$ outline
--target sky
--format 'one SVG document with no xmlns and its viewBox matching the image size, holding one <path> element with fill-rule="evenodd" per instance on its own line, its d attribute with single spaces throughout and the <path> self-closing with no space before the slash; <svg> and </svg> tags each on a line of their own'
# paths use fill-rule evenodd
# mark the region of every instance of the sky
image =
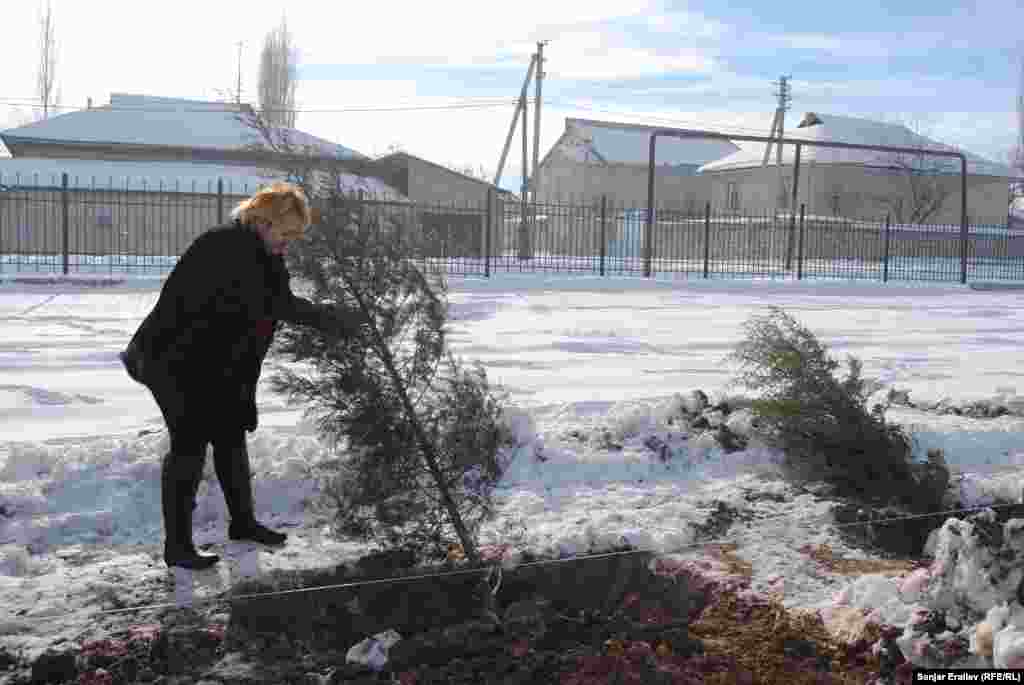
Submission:
<svg viewBox="0 0 1024 685">
<path fill-rule="evenodd" d="M 752 516 L 727 531 L 739 557 L 753 566 L 752 591 L 780 594 L 786 607 L 818 610 L 831 621 L 842 608 L 902 628 L 917 607 L 942 606 L 959 583 L 972 609 L 983 615 L 1015 592 L 1021 569 L 1012 570 L 993 593 L 975 553 L 960 552 L 940 535 L 935 561 L 951 569 L 946 576 L 918 577 L 911 592 L 907 573 L 844 575 L 818 567 L 801 548 L 826 544 L 838 558 L 878 559 L 846 544 L 831 525 L 831 500 L 798 490 L 771 475 L 780 453 L 752 440 L 746 449 L 726 455 L 678 418 L 691 390 L 702 389 L 717 403 L 736 369 L 721 360 L 739 339 L 742 322 L 771 303 L 784 307 L 840 357 L 852 352 L 864 361 L 864 375 L 883 383 L 872 402 L 894 389 L 908 389 L 913 402 L 949 397 L 959 404 L 974 398 L 1024 406 L 1018 333 L 1024 323 L 1024 304 L 1017 291 L 983 292 L 956 285 L 826 282 L 676 281 L 498 273 L 492 279 L 450 278 L 449 341 L 457 355 L 482 362 L 490 380 L 509 392 L 504 418 L 517 440 L 500 457 L 508 466 L 495 493 L 498 517 L 480 530 L 482 547 L 514 564 L 521 553 L 562 556 L 609 551 L 623 540 L 706 575 L 718 566 L 695 543 L 691 524 L 704 524 L 720 501 Z M 159 471 L 169 443 L 153 398 L 124 374 L 115 356 L 159 296 L 160 279 L 140 279 L 116 287 L 0 284 L 0 517 L 0 648 L 26 648 L 30 658 L 62 639 L 72 643 L 152 621 L 152 613 L 95 616 L 102 608 L 210 600 L 244 577 L 277 569 L 313 569 L 351 562 L 371 550 L 364 542 L 334 539 L 324 527 L 330 514 L 309 507 L 320 491 L 317 478 L 336 455 L 301 412 L 260 385 L 260 427 L 249 435 L 257 516 L 290 536 L 286 549 L 273 553 L 226 540 L 227 513 L 209 458 L 194 519 L 195 544 L 210 545 L 224 560 L 210 572 L 168 574 L 160 558 Z M 963 478 L 953 483 L 965 507 L 1019 495 L 1024 418 L 1013 414 L 985 421 L 892 406 L 886 417 L 907 427 L 916 438 L 915 457 L 937 446 Z M 749 436 L 750 416 L 738 411 L 726 419 L 731 431 Z M 1004 652 L 1020 642 L 1024 614 L 1005 634 Z M 654 437 L 670 448 L 664 463 L 646 446 Z M 270 358 L 263 376 L 283 360 Z M 605 430 L 622 449 L 609 448 Z"/>
<path fill-rule="evenodd" d="M 550 3 L 525 0 L 498 12 L 492 4 L 465 0 L 428 4 L 383 1 L 355 6 L 304 2 L 202 3 L 186 0 L 168 5 L 52 0 L 59 46 L 57 80 L 64 106 L 84 107 L 88 96 L 99 105 L 114 91 L 212 100 L 237 87 L 238 41 L 242 41 L 242 99 L 254 98 L 261 38 L 280 21 L 283 10 L 299 49 L 298 127 L 368 154 L 382 154 L 394 145 L 436 162 L 495 171 L 535 42 L 546 40 L 540 144 L 541 157 L 557 139 L 568 116 L 768 134 L 775 103 L 773 80 L 791 74 L 793 101 L 786 125 L 792 129 L 806 111 L 919 122 L 930 137 L 1003 162 L 1017 137 L 1016 102 L 1021 74 L 1020 26 L 1024 24 L 1024 6 L 1015 0 L 838 3 L 825 12 L 800 3 L 619 0 Z M 0 83 L 0 127 L 15 125 L 32 117 L 40 3 L 24 1 L 5 8 L 0 64 L 7 65 Z M 521 145 L 517 136 L 501 185 L 519 189 Z M 451 106 L 470 104 L 487 107 L 354 112 L 338 110 Z"/>
</svg>

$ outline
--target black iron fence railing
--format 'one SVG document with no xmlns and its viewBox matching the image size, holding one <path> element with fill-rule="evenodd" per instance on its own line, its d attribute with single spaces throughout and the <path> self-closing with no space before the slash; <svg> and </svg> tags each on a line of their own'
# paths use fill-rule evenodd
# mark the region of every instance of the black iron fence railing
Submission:
<svg viewBox="0 0 1024 685">
<path fill-rule="evenodd" d="M 659 207 L 649 228 L 646 208 L 618 204 L 609 196 L 591 204 L 529 203 L 504 201 L 493 192 L 478 204 L 423 204 L 358 194 L 345 198 L 346 205 L 364 216 L 387 216 L 387 224 L 418 238 L 420 260 L 427 269 L 452 274 L 489 276 L 496 272 L 547 272 L 637 276 L 818 278 L 961 282 L 965 249 L 968 280 L 1024 280 L 1024 233 L 1004 226 L 968 225 L 965 237 L 962 225 L 899 224 L 886 217 L 860 218 L 816 215 L 799 206 L 797 212 L 742 214 L 706 203 L 687 212 Z M 5 184 L 0 190 L 0 275 L 13 272 L 72 273 L 165 274 L 201 231 L 227 220 L 233 206 L 244 197 L 219 184 L 213 192 L 162 188 L 139 190 L 68 187 L 66 177 L 59 187 Z"/>
</svg>

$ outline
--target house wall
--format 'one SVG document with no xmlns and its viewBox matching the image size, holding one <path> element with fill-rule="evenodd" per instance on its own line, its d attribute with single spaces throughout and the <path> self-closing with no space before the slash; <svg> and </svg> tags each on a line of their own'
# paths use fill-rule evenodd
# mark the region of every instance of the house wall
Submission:
<svg viewBox="0 0 1024 685">
<path fill-rule="evenodd" d="M 648 172 L 647 166 L 616 164 L 611 165 L 583 164 L 553 154 L 538 171 L 541 181 L 539 196 L 541 202 L 580 205 L 599 205 L 603 196 L 607 197 L 609 204 L 618 207 L 646 207 Z M 668 173 L 662 168 L 654 173 L 655 204 L 659 207 L 683 211 L 699 211 L 712 185 L 709 180 L 700 176 L 675 173 Z"/>
<path fill-rule="evenodd" d="M 33 143 L 16 145 L 11 151 L 15 157 L 30 157 L 50 159 L 63 159 L 111 161 L 164 162 L 205 162 L 226 165 L 251 166 L 261 164 L 273 164 L 279 160 L 272 153 L 255 150 L 229 150 L 202 148 L 112 144 L 108 145 L 61 143 Z"/>
<path fill-rule="evenodd" d="M 447 206 L 466 207 L 483 210 L 486 206 L 489 185 L 473 180 L 413 158 L 408 158 L 408 198 L 415 203 L 427 203 Z"/>
<path fill-rule="evenodd" d="M 907 209 L 913 204 L 913 194 L 909 179 L 901 172 L 850 165 L 809 165 L 801 166 L 797 202 L 797 207 L 805 203 L 807 214 L 834 215 L 882 221 L 894 202 L 901 199 Z M 711 195 L 713 207 L 729 211 L 728 192 L 730 183 L 735 183 L 739 196 L 739 212 L 753 214 L 774 211 L 779 190 L 779 171 L 772 166 L 704 174 L 712 183 Z M 1005 180 L 990 177 L 968 176 L 968 213 L 970 223 L 1006 225 L 1008 186 Z M 940 184 L 946 196 L 940 209 L 927 219 L 928 224 L 959 224 L 961 211 L 959 176 L 928 177 L 924 182 Z M 786 202 L 783 206 L 788 208 L 792 189 L 792 166 L 784 169 L 786 182 Z"/>
<path fill-rule="evenodd" d="M 811 187 L 811 202 L 820 213 L 832 213 L 832 204 L 839 202 L 840 214 L 880 219 L 890 212 L 896 220 L 896 213 L 892 205 L 902 200 L 905 220 L 909 220 L 914 194 L 911 180 L 904 172 L 866 169 L 856 166 L 836 166 L 823 167 L 811 178 L 820 180 L 817 187 Z M 970 223 L 1005 225 L 1007 216 L 1008 182 L 998 178 L 968 175 L 968 218 Z M 925 220 L 927 224 L 959 224 L 961 220 L 961 185 L 959 176 L 937 176 L 921 178 L 920 183 L 938 187 L 945 197 L 939 209 Z"/>
<path fill-rule="evenodd" d="M 713 213 L 757 214 L 775 210 L 780 192 L 780 178 L 778 169 L 771 167 L 760 167 L 752 169 L 718 172 L 702 174 L 710 186 L 709 195 Z M 797 203 L 805 201 L 806 185 L 806 176 L 802 167 L 801 172 L 801 195 Z M 786 180 L 785 193 L 788 203 L 791 199 L 791 171 L 783 176 Z M 734 183 L 735 195 L 730 199 L 731 187 Z"/>
<path fill-rule="evenodd" d="M 67 196 L 68 250 L 69 254 L 155 256 L 179 256 L 199 234 L 218 223 L 217 196 L 180 193 L 154 193 L 111 191 L 68 191 Z M 0 193 L 0 255 L 10 255 L 36 253 L 60 255 L 63 249 L 63 200 L 61 192 L 46 190 L 14 190 Z M 245 197 L 224 195 L 223 218 L 228 221 L 231 210 Z"/>
<path fill-rule="evenodd" d="M 609 202 L 615 206 L 636 207 L 646 206 L 648 193 L 648 166 L 617 164 L 613 165 L 583 164 L 553 153 L 538 171 L 540 182 L 538 197 L 541 202 L 587 205 L 600 204 L 602 196 L 607 196 Z M 655 177 L 657 206 L 684 211 L 692 210 L 699 211 L 712 184 L 709 180 L 697 175 L 669 174 L 662 170 L 658 170 Z"/>
</svg>

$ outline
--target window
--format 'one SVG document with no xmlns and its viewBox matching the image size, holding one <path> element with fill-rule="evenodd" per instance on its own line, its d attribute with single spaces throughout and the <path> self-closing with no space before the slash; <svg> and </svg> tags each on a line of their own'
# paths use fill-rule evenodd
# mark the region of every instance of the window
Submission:
<svg viewBox="0 0 1024 685">
<path fill-rule="evenodd" d="M 740 208 L 740 200 L 738 186 L 737 182 L 729 182 L 727 185 L 727 205 L 728 209 L 737 210 Z"/>
<path fill-rule="evenodd" d="M 832 189 L 830 197 L 830 208 L 833 216 L 840 216 L 841 211 L 842 187 L 836 184 Z"/>
<path fill-rule="evenodd" d="M 98 226 L 103 227 L 110 227 L 113 225 L 112 212 L 109 207 L 99 207 L 96 212 L 96 221 Z"/>
</svg>

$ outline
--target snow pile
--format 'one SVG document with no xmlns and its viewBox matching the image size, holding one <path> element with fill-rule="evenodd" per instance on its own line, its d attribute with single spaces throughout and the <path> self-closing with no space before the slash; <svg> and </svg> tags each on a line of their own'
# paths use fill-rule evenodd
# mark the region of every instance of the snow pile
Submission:
<svg viewBox="0 0 1024 685">
<path fill-rule="evenodd" d="M 907 603 L 907 598 L 903 593 L 901 579 L 877 574 L 869 574 L 858 577 L 835 595 L 832 607 L 825 607 L 823 616 L 829 616 L 829 611 L 834 607 L 858 609 L 868 621 L 878 624 L 901 625 L 908 621 L 912 614 L 912 608 Z"/>
<path fill-rule="evenodd" d="M 1019 560 L 1024 554 L 1024 519 L 1012 519 L 1000 524 L 991 508 L 963 519 L 950 518 L 929 537 L 924 554 L 934 558 L 932 565 L 897 579 L 885 579 L 869 576 L 861 577 L 837 596 L 837 604 L 868 608 L 888 625 L 903 626 L 903 632 L 894 640 L 904 657 L 917 668 L 1024 668 L 1024 613 L 1016 596 L 1024 576 Z"/>
</svg>

